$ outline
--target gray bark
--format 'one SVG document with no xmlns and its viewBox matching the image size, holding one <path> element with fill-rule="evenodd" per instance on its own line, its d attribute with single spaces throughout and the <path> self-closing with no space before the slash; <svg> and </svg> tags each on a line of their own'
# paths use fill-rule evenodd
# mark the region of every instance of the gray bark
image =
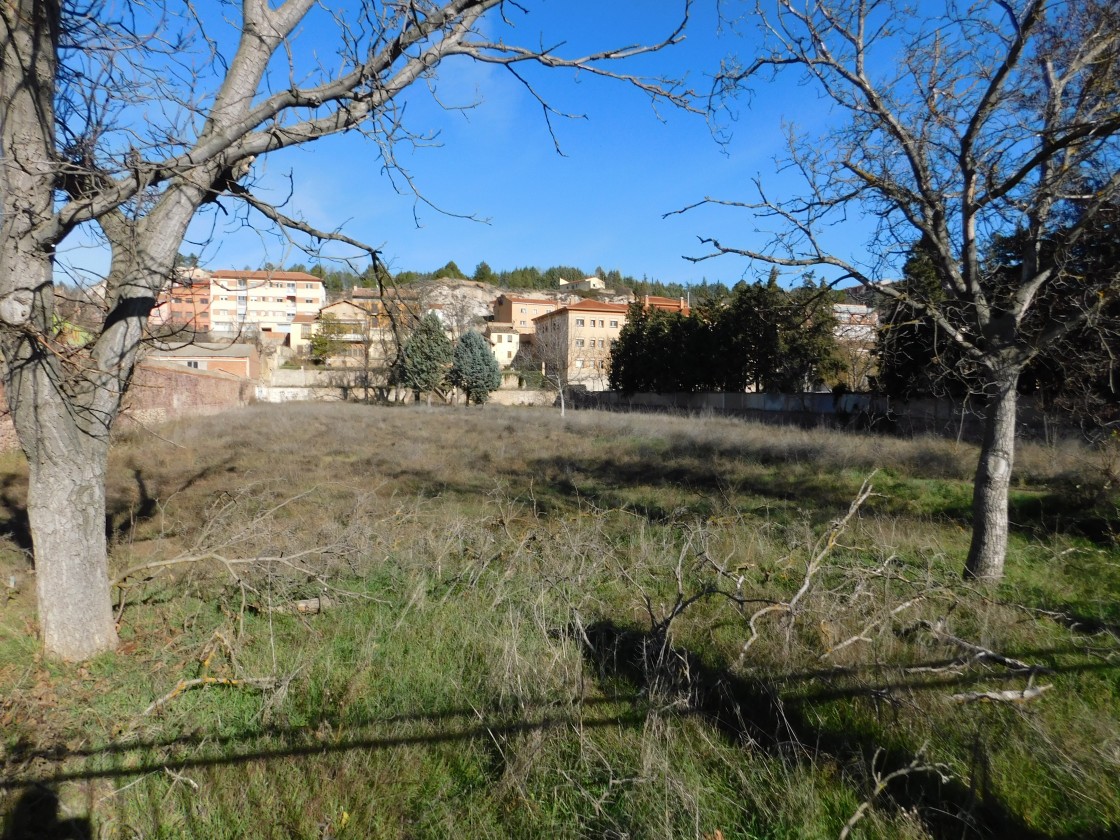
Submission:
<svg viewBox="0 0 1120 840">
<path fill-rule="evenodd" d="M 1008 541 L 1009 525 L 1008 496 L 1014 459 L 1019 369 L 1015 368 L 996 374 L 994 393 L 989 397 L 985 427 L 974 484 L 972 539 L 964 573 L 965 577 L 987 582 L 998 581 L 1002 576 Z"/>
</svg>

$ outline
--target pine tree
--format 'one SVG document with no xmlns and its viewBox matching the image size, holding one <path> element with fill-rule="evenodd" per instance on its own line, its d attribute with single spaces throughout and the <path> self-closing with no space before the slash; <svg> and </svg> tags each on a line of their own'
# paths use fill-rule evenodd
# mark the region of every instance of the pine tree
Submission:
<svg viewBox="0 0 1120 840">
<path fill-rule="evenodd" d="M 472 401 L 479 405 L 487 401 L 490 392 L 498 389 L 501 384 L 501 375 L 498 363 L 483 337 L 478 332 L 470 331 L 463 335 L 454 348 L 452 366 L 449 377 L 452 384 L 462 388 L 466 394 L 468 403 Z"/>
<path fill-rule="evenodd" d="M 427 392 L 428 405 L 431 405 L 431 392 L 438 390 L 447 380 L 448 370 L 452 361 L 452 347 L 438 318 L 430 313 L 421 319 L 417 327 L 406 343 L 395 371 L 395 381 L 417 392 Z"/>
</svg>

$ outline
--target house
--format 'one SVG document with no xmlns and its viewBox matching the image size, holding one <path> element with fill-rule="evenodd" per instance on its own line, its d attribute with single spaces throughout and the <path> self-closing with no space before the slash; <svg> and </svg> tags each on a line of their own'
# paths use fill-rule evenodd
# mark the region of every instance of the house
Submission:
<svg viewBox="0 0 1120 840">
<path fill-rule="evenodd" d="M 597 277 L 588 277 L 581 281 L 569 281 L 563 278 L 559 278 L 558 285 L 566 291 L 597 291 L 605 289 L 605 282 L 601 279 Z"/>
<path fill-rule="evenodd" d="M 511 366 L 517 356 L 521 346 L 521 335 L 512 325 L 495 322 L 489 322 L 483 332 L 483 335 L 487 340 L 501 369 L 505 369 Z"/>
<path fill-rule="evenodd" d="M 296 315 L 289 343 L 296 355 L 309 356 L 311 351 L 311 338 L 328 330 L 331 340 L 339 347 L 327 361 L 331 364 L 347 366 L 360 365 L 364 357 L 369 363 L 388 364 L 396 357 L 397 334 L 404 338 L 424 313 L 417 295 L 386 288 L 384 300 L 377 289 L 352 289 L 347 298 L 322 307 L 315 316 Z"/>
<path fill-rule="evenodd" d="M 217 372 L 244 379 L 257 379 L 260 374 L 260 350 L 253 344 L 218 342 L 193 342 L 182 344 L 156 342 L 148 352 L 146 362 L 189 368 L 195 370 Z"/>
<path fill-rule="evenodd" d="M 177 269 L 171 280 L 159 296 L 149 318 L 149 322 L 156 332 L 175 331 L 184 331 L 196 333 L 208 333 L 211 328 L 211 275 L 204 270 L 196 267 Z"/>
<path fill-rule="evenodd" d="M 322 281 L 312 275 L 301 272 L 219 270 L 212 273 L 210 280 L 210 328 L 212 332 L 233 335 L 249 332 L 290 334 L 296 317 L 300 315 L 315 315 L 326 302 L 326 294 Z"/>
<path fill-rule="evenodd" d="M 875 343 L 878 324 L 878 312 L 874 307 L 860 303 L 837 303 L 832 305 L 836 323 L 835 334 L 838 340 L 842 341 L 865 342 L 871 344 Z"/>
</svg>

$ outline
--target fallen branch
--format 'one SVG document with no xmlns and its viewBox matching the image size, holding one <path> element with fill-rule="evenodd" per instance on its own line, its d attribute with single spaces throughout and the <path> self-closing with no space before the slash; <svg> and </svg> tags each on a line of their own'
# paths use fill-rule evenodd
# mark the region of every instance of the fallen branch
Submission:
<svg viewBox="0 0 1120 840">
<path fill-rule="evenodd" d="M 874 476 L 873 472 L 863 483 L 857 496 L 851 503 L 848 512 L 841 518 L 834 521 L 814 546 L 800 587 L 788 602 L 772 603 L 756 611 L 749 620 L 750 636 L 742 646 L 734 667 L 741 667 L 745 660 L 750 649 L 761 635 L 758 623 L 764 616 L 777 612 L 791 617 L 791 623 L 787 630 L 787 645 L 789 636 L 792 632 L 792 618 L 795 614 L 799 601 L 810 591 L 814 577 L 846 528 L 872 493 L 872 486 L 869 480 Z"/>
<path fill-rule="evenodd" d="M 949 700 L 952 704 L 963 704 L 977 702 L 1001 702 L 1020 703 L 1029 701 L 1036 698 L 1054 687 L 1050 684 L 1035 686 L 1029 686 L 1022 690 L 1013 690 L 978 692 L 970 692 L 952 695 Z"/>
<path fill-rule="evenodd" d="M 1030 674 L 1045 673 L 1050 673 L 1050 669 L 1039 665 L 1034 665 L 1003 655 L 991 650 L 964 640 L 945 631 L 942 619 L 935 623 L 923 620 L 916 625 L 927 630 L 940 641 L 951 644 L 971 653 L 973 659 L 993 662 L 1013 670 Z"/>
<path fill-rule="evenodd" d="M 207 676 L 193 679 L 181 680 L 172 691 L 154 701 L 141 713 L 141 717 L 148 715 L 190 689 L 211 685 L 252 688 L 263 691 L 276 688 L 280 685 L 281 681 L 275 678 L 232 678 Z"/>
</svg>

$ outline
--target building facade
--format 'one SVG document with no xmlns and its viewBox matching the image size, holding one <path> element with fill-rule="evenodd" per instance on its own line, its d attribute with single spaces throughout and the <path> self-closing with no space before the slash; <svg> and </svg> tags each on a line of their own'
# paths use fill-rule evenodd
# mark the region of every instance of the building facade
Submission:
<svg viewBox="0 0 1120 840">
<path fill-rule="evenodd" d="M 233 335 L 249 332 L 290 334 L 297 315 L 316 315 L 326 302 L 326 293 L 321 280 L 304 272 L 219 270 L 212 273 L 210 280 L 210 328 L 212 332 Z"/>
<path fill-rule="evenodd" d="M 160 295 L 149 317 L 150 325 L 162 332 L 181 331 L 204 334 L 211 330 L 211 279 L 209 273 L 200 268 L 178 269 L 172 280 Z"/>
<path fill-rule="evenodd" d="M 581 385 L 591 390 L 604 390 L 608 387 L 609 365 L 611 349 L 626 321 L 628 309 L 627 305 L 585 300 L 539 316 L 535 320 L 535 333 L 531 342 L 534 364 L 540 365 L 546 376 L 563 379 L 567 384 Z"/>
<path fill-rule="evenodd" d="M 534 319 L 557 310 L 561 307 L 557 301 L 549 299 L 513 296 L 509 296 L 502 294 L 494 302 L 492 308 L 494 322 L 512 325 L 521 335 L 531 335 L 535 332 Z"/>
</svg>

